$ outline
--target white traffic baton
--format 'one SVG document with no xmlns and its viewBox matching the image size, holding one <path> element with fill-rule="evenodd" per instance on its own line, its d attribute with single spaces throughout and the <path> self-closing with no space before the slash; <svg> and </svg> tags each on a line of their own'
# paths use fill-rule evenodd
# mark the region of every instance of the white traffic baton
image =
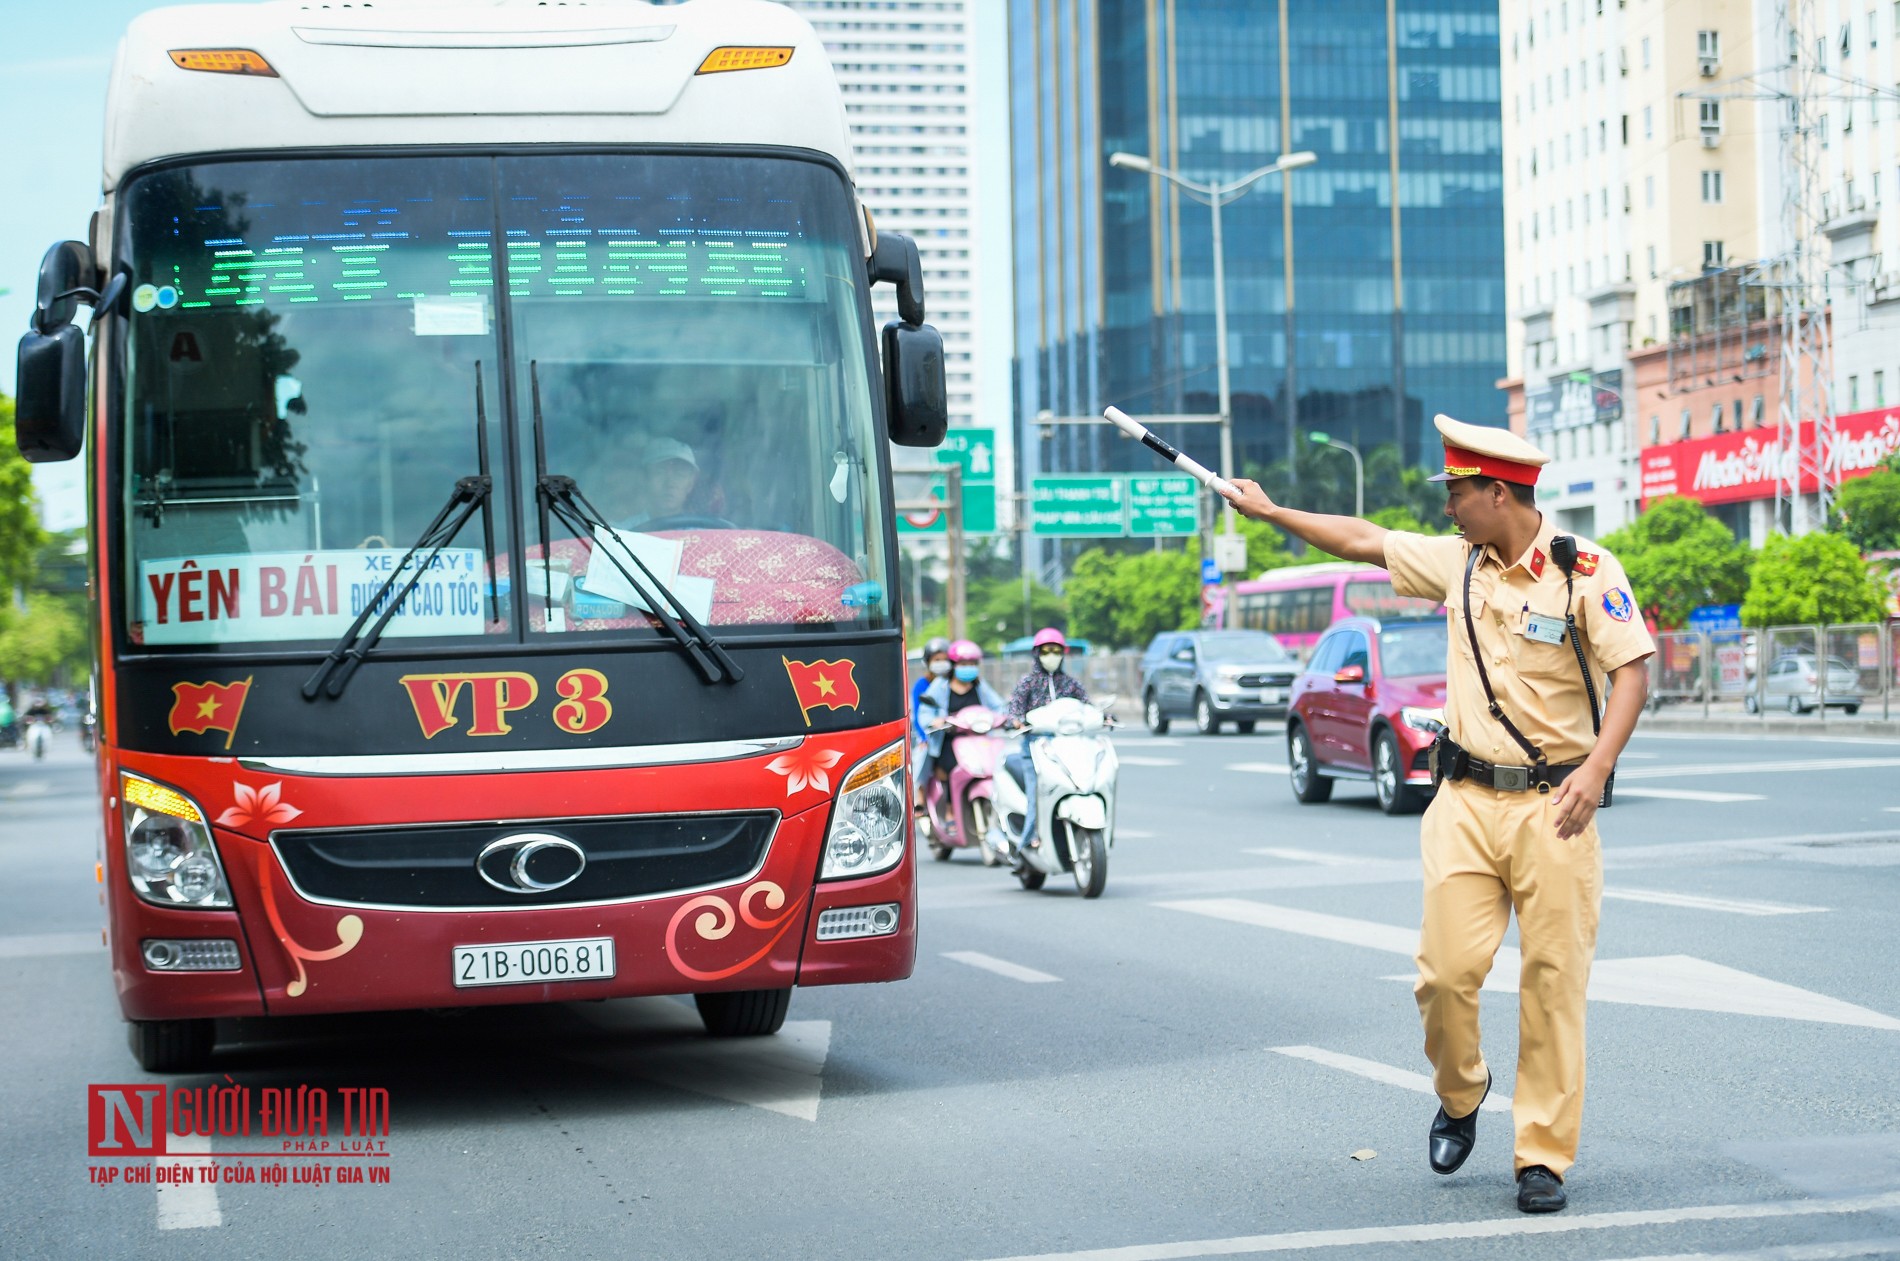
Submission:
<svg viewBox="0 0 1900 1261">
<path fill-rule="evenodd" d="M 1186 455 L 1114 406 L 1105 408 L 1104 416 L 1127 436 L 1137 439 L 1155 453 L 1198 480 L 1201 484 L 1230 500 L 1239 498 L 1240 492 L 1233 484 Z"/>
</svg>

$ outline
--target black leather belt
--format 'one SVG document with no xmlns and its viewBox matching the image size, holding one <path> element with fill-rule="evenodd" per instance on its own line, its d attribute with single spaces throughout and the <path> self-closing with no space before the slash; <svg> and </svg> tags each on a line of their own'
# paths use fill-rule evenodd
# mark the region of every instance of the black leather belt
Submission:
<svg viewBox="0 0 1900 1261">
<path fill-rule="evenodd" d="M 1448 737 L 1441 735 L 1431 748 L 1434 777 L 1440 780 L 1466 780 L 1500 791 L 1535 791 L 1546 794 L 1578 768 L 1579 764 L 1531 767 L 1498 765 L 1476 758 Z"/>
</svg>

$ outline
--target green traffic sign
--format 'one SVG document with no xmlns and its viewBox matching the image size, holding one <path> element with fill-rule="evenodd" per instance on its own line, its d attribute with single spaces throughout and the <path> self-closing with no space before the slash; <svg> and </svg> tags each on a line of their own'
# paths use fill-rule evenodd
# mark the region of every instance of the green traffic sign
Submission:
<svg viewBox="0 0 1900 1261">
<path fill-rule="evenodd" d="M 1093 476 L 1039 476 L 1032 480 L 1030 500 L 1032 534 L 1039 536 L 1121 536 L 1124 532 L 1124 505 L 1125 479 L 1113 475 Z"/>
<path fill-rule="evenodd" d="M 1135 536 L 1190 536 L 1198 532 L 1200 524 L 1200 496 L 1197 481 L 1190 475 L 1132 475 L 1127 478 L 1128 533 Z"/>
<path fill-rule="evenodd" d="M 961 464 L 965 482 L 992 482 L 996 477 L 995 438 L 994 428 L 949 428 L 942 444 L 936 450 L 935 459 L 938 464 Z"/>
<path fill-rule="evenodd" d="M 997 526 L 996 487 L 990 482 L 965 482 L 962 487 L 963 513 L 963 528 L 966 535 L 995 534 Z M 945 535 L 948 528 L 947 513 L 940 509 L 928 510 L 911 509 L 897 513 L 897 531 L 900 536 L 929 535 Z M 944 478 L 933 478 L 928 493 L 929 497 L 941 502 L 947 496 Z"/>
</svg>

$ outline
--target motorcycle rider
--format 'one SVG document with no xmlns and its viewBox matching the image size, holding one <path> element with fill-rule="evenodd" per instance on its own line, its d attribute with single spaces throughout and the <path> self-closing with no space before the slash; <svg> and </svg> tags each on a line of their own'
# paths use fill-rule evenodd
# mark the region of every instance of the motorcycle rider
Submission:
<svg viewBox="0 0 1900 1261">
<path fill-rule="evenodd" d="M 982 649 L 972 641 L 958 640 L 948 646 L 947 655 L 952 668 L 949 677 L 936 679 L 924 692 L 917 710 L 919 724 L 925 726 L 928 754 L 919 781 L 927 785 L 930 778 L 948 780 L 945 752 L 947 734 L 943 729 L 929 730 L 927 723 L 938 721 L 967 707 L 978 705 L 1000 713 L 1006 705 L 1001 695 L 980 677 Z"/>
<path fill-rule="evenodd" d="M 947 677 L 952 668 L 949 656 L 950 640 L 939 635 L 928 640 L 923 653 L 923 670 L 912 684 L 910 698 L 913 765 L 919 768 L 914 791 L 914 807 L 922 808 L 925 781 L 921 770 L 927 756 L 928 734 L 923 728 L 920 707 L 923 695 L 936 680 Z"/>
<path fill-rule="evenodd" d="M 1065 697 L 1087 702 L 1088 696 L 1081 683 L 1062 669 L 1069 648 L 1065 637 L 1057 628 L 1046 627 L 1035 634 L 1032 644 L 1035 663 L 1014 688 L 1008 707 L 1006 721 L 1009 726 L 1021 726 L 1028 712 Z M 1005 766 L 1022 783 L 1028 803 L 1021 846 L 1024 851 L 1037 847 L 1038 810 L 1035 766 L 1026 742 L 1036 737 L 1031 733 L 1005 760 Z M 1015 859 L 1020 867 L 1023 861 L 1020 851 Z"/>
</svg>

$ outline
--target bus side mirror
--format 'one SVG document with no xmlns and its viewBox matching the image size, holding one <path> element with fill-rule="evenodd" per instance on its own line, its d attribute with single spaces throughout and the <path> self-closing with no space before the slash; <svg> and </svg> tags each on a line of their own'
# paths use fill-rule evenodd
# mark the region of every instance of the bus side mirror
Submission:
<svg viewBox="0 0 1900 1261">
<path fill-rule="evenodd" d="M 16 440 L 23 457 L 33 463 L 69 460 L 82 450 L 85 425 L 86 353 L 84 333 L 72 323 L 81 301 L 100 307 L 110 305 L 124 288 L 123 278 L 108 286 L 104 298 L 93 287 L 97 270 L 91 250 L 81 242 L 63 241 L 50 248 L 43 258 L 39 272 L 35 307 L 28 332 L 20 340 L 17 363 Z"/>
<path fill-rule="evenodd" d="M 886 391 L 886 413 L 890 440 L 897 445 L 934 448 L 942 443 L 948 427 L 947 401 L 943 343 L 938 330 L 928 325 L 892 321 L 883 326 L 882 343 Z"/>
<path fill-rule="evenodd" d="M 920 255 L 914 240 L 907 236 L 889 232 L 879 234 L 874 251 L 867 264 L 871 283 L 886 282 L 896 285 L 899 317 L 905 324 L 922 325 L 926 317 L 923 280 Z"/>
<path fill-rule="evenodd" d="M 84 335 L 78 327 L 68 322 L 49 335 L 30 330 L 21 338 L 17 362 L 16 441 L 23 458 L 34 463 L 65 461 L 78 456 L 83 446 L 85 422 L 86 352 Z"/>
</svg>

